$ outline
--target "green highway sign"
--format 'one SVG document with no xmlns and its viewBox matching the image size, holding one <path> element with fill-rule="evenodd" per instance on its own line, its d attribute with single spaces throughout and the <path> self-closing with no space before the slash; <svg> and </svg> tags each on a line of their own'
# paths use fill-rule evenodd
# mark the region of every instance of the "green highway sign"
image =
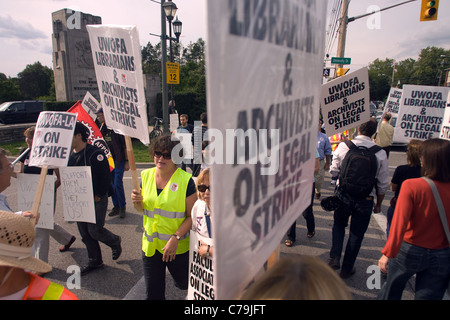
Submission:
<svg viewBox="0 0 450 320">
<path fill-rule="evenodd" d="M 331 62 L 333 64 L 351 64 L 351 58 L 332 57 Z"/>
</svg>

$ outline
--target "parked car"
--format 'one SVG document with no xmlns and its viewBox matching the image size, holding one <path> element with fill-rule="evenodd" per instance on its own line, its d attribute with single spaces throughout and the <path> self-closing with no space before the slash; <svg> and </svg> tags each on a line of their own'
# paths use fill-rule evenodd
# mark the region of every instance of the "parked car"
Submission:
<svg viewBox="0 0 450 320">
<path fill-rule="evenodd" d="M 375 117 L 377 114 L 377 106 L 372 102 L 370 102 L 370 115 L 371 117 Z"/>
<path fill-rule="evenodd" d="M 35 123 L 37 120 L 41 111 L 43 111 L 43 101 L 13 101 L 11 102 L 5 102 L 0 105 L 0 123 L 6 124 L 25 123 Z"/>
</svg>

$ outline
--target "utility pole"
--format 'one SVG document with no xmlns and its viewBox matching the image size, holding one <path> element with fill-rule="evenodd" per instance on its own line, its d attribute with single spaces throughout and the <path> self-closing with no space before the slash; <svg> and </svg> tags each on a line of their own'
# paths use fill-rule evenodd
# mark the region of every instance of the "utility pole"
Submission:
<svg viewBox="0 0 450 320">
<path fill-rule="evenodd" d="M 348 12 L 349 0 L 343 0 L 341 10 L 339 30 L 338 35 L 338 39 L 337 56 L 342 58 L 345 57 L 345 46 L 346 42 L 347 26 Z M 338 67 L 336 68 L 341 68 L 344 66 L 341 64 L 336 66 Z"/>
<path fill-rule="evenodd" d="M 167 39 L 166 30 L 166 17 L 163 5 L 165 2 L 165 0 L 161 0 L 161 43 L 162 57 L 161 61 L 162 75 L 162 98 L 163 120 L 163 133 L 169 133 L 169 124 L 168 101 L 168 95 L 167 74 L 166 68 L 167 56 L 167 48 L 166 37 Z"/>
</svg>

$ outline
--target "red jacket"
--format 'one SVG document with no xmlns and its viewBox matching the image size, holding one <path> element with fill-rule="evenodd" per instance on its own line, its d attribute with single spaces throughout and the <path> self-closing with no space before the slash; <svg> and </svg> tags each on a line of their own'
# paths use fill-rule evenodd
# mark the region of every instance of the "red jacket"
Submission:
<svg viewBox="0 0 450 320">
<path fill-rule="evenodd" d="M 24 295 L 22 300 L 78 300 L 75 294 L 74 294 L 65 288 L 61 285 L 57 284 L 31 273 L 27 273 L 31 276 L 31 280 L 27 290 Z"/>
<path fill-rule="evenodd" d="M 446 237 L 439 215 L 437 206 L 431 189 L 427 182 L 420 177 L 415 179 L 409 179 L 403 182 L 397 202 L 388 239 L 382 253 L 390 258 L 396 257 L 403 241 L 423 248 L 432 249 L 441 249 L 449 247 L 449 243 Z M 434 181 L 436 185 L 443 203 L 447 217 L 448 222 L 450 222 L 450 183 L 446 183 Z"/>
</svg>

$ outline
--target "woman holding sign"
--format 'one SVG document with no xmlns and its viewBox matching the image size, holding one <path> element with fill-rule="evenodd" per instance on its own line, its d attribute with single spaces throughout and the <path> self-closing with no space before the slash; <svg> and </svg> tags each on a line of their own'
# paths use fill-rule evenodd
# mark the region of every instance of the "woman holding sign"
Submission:
<svg viewBox="0 0 450 320">
<path fill-rule="evenodd" d="M 212 238 L 211 227 L 211 197 L 210 174 L 210 169 L 208 168 L 201 172 L 197 179 L 197 184 L 198 196 L 199 198 L 194 205 L 192 212 L 192 230 L 199 234 L 201 236 L 207 238 Z M 207 244 L 201 240 L 200 241 L 201 244 L 198 251 L 200 256 L 205 257 L 212 256 L 213 252 L 213 246 Z"/>
<path fill-rule="evenodd" d="M 77 238 L 71 234 L 58 224 L 54 222 L 53 229 L 48 229 L 36 227 L 36 238 L 33 246 L 34 256 L 45 262 L 48 262 L 50 241 L 50 236 L 62 245 L 59 249 L 60 252 L 67 251 Z M 21 163 L 19 171 L 12 173 L 12 176 L 16 178 L 18 173 L 31 174 L 39 175 L 42 172 L 40 167 L 29 166 L 30 151 L 32 147 L 35 130 L 35 126 L 31 126 L 25 130 L 24 134 L 27 147 L 22 150 L 19 157 L 17 159 Z M 56 191 L 61 183 L 58 169 L 55 170 L 49 169 L 47 174 L 52 176 L 54 171 L 57 178 L 55 182 L 55 203 L 56 201 Z"/>
<path fill-rule="evenodd" d="M 191 212 L 193 206 L 197 199 L 195 185 L 190 174 L 178 168 L 172 160 L 172 149 L 178 150 L 179 141 L 173 141 L 170 135 L 164 135 L 154 140 L 149 152 L 154 159 L 155 167 L 141 172 L 141 190 L 133 189 L 131 198 L 137 209 L 144 212 L 143 222 L 144 230 L 142 243 L 144 274 L 146 288 L 147 300 L 165 300 L 165 284 L 166 266 L 173 277 L 177 286 L 185 291 L 188 287 L 189 251 L 189 231 L 192 225 Z"/>
</svg>

